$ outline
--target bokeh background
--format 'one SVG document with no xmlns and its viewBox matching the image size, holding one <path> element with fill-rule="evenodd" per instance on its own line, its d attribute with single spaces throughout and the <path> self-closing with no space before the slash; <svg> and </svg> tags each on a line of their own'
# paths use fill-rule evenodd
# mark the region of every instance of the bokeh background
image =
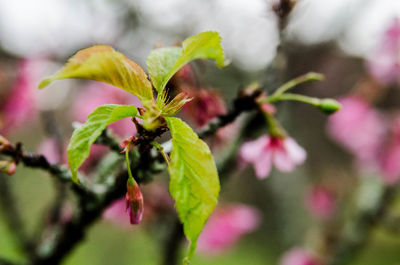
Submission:
<svg viewBox="0 0 400 265">
<path fill-rule="evenodd" d="M 267 0 L 95 0 L 35 0 L 0 0 L 0 133 L 13 142 L 23 141 L 25 150 L 45 153 L 52 162 L 66 163 L 62 150 L 73 130 L 72 121 L 82 122 L 96 106 L 107 103 L 138 104 L 138 100 L 100 83 L 72 80 L 59 81 L 42 91 L 35 89 L 40 79 L 55 72 L 77 50 L 99 43 L 111 45 L 144 67 L 146 57 L 153 48 L 178 44 L 187 37 L 205 30 L 217 30 L 221 35 L 226 55 L 232 62 L 227 68 L 219 69 L 210 62 L 197 62 L 192 65 L 198 88 L 216 91 L 224 104 L 217 100 L 222 112 L 231 107 L 231 101 L 241 89 L 256 81 L 270 93 L 286 81 L 310 71 L 325 74 L 325 81 L 301 84 L 294 92 L 312 96 L 338 98 L 343 104 L 342 113 L 329 117 L 311 106 L 295 102 L 277 104 L 277 116 L 287 131 L 307 152 L 307 161 L 288 174 L 273 170 L 267 179 L 258 180 L 251 165 L 243 165 L 232 150 L 237 150 L 243 142 L 266 134 L 262 116 L 253 113 L 246 116 L 234 127 L 220 133 L 222 139 L 211 139 L 217 162 L 223 165 L 220 219 L 209 233 L 223 237 L 236 232 L 238 237 L 221 242 L 206 241 L 197 253 L 193 264 L 280 264 L 284 255 L 294 248 L 316 258 L 330 254 L 330 246 L 340 242 L 339 234 L 351 228 L 351 221 L 361 210 L 371 208 L 386 187 L 395 188 L 400 177 L 400 38 L 400 0 L 298 0 L 288 17 L 280 18 L 274 9 L 279 1 Z M 144 186 L 145 201 L 149 198 L 148 214 L 140 225 L 134 227 L 127 225 L 127 217 L 111 212 L 90 229 L 84 242 L 78 245 L 62 264 L 163 264 L 166 238 L 174 225 L 172 210 L 165 193 L 168 176 L 161 174 L 154 177 L 155 181 Z M 48 222 L 46 215 L 58 191 L 48 174 L 19 166 L 16 175 L 8 177 L 7 186 L 16 196 L 13 202 L 21 212 L 27 233 L 32 237 Z M 394 198 L 383 220 L 361 232 L 367 238 L 349 264 L 359 265 L 400 265 L 400 210 L 395 191 Z M 0 215 L 0 256 L 20 262 L 25 259 L 11 230 L 4 217 L 6 209 L 3 203 Z M 108 151 L 99 147 L 92 152 L 94 157 L 83 171 L 89 174 L 97 169 L 99 160 Z M 125 137 L 135 132 L 130 123 L 121 123 L 113 128 L 116 136 Z M 65 219 L 73 209 L 73 203 L 62 205 Z M 189 111 L 184 117 L 196 127 L 196 121 Z M 242 207 L 238 214 L 228 213 L 232 207 Z M 284 263 L 290 265 L 307 263 Z"/>
</svg>

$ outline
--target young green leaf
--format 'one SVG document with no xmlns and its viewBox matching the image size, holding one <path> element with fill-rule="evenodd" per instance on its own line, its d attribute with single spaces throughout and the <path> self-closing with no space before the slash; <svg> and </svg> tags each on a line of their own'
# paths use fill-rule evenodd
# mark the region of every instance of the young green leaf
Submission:
<svg viewBox="0 0 400 265">
<path fill-rule="evenodd" d="M 107 83 L 120 88 L 138 97 L 143 103 L 145 105 L 153 100 L 152 86 L 145 73 L 141 67 L 134 62 L 125 57 L 124 55 L 116 51 L 112 47 L 105 45 L 96 45 L 91 47 L 81 50 L 69 59 L 66 65 L 57 73 L 45 79 L 39 84 L 39 88 L 43 88 L 58 79 L 77 78 L 93 80 Z"/>
<path fill-rule="evenodd" d="M 67 153 L 68 155 L 68 162 L 71 169 L 73 181 L 75 182 L 79 182 L 77 175 L 77 171 L 80 166 L 89 155 L 90 147 L 101 134 L 104 129 L 110 124 L 123 118 L 132 117 L 137 115 L 137 107 L 130 105 L 117 105 L 112 104 L 108 105 L 104 105 L 97 108 L 89 115 L 85 123 L 74 131 L 69 144 Z"/>
<path fill-rule="evenodd" d="M 196 242 L 209 216 L 217 204 L 220 188 L 219 179 L 214 160 L 208 147 L 193 131 L 188 125 L 178 118 L 170 117 L 165 118 L 171 133 L 172 139 L 172 146 L 171 161 L 168 166 L 170 177 L 170 181 L 169 190 L 171 195 L 175 200 L 175 204 L 180 219 L 183 224 L 186 237 L 190 240 L 191 244 L 187 255 L 187 259 L 191 259 L 196 248 Z"/>
<path fill-rule="evenodd" d="M 153 85 L 156 89 L 158 93 L 162 92 L 164 79 L 168 74 L 173 67 L 178 59 L 182 54 L 182 48 L 178 47 L 164 47 L 166 48 L 161 48 L 153 50 L 146 59 L 147 69 Z"/>
<path fill-rule="evenodd" d="M 148 71 L 154 86 L 159 93 L 161 93 L 165 87 L 167 83 L 178 70 L 186 64 L 195 59 L 212 59 L 216 61 L 217 66 L 222 67 L 226 65 L 226 62 L 221 44 L 221 38 L 217 32 L 207 31 L 188 38 L 182 43 L 182 48 L 163 48 L 155 50 L 151 53 L 147 59 L 147 65 Z"/>
</svg>

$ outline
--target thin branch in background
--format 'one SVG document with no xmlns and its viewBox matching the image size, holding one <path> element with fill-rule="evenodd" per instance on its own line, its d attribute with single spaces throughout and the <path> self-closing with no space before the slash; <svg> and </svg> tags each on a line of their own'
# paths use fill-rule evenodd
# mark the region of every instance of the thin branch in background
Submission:
<svg viewBox="0 0 400 265">
<path fill-rule="evenodd" d="M 72 174 L 68 169 L 57 164 L 53 164 L 49 163 L 47 159 L 42 155 L 24 151 L 22 149 L 22 143 L 18 143 L 14 146 L 10 146 L 5 149 L 0 151 L 0 154 L 11 157 L 18 162 L 22 162 L 25 166 L 44 170 L 51 174 L 52 176 L 56 177 L 58 181 L 66 183 L 71 186 L 72 191 L 73 191 L 79 196 L 88 196 L 92 191 L 88 190 L 85 186 L 76 184 L 72 182 Z"/>
</svg>

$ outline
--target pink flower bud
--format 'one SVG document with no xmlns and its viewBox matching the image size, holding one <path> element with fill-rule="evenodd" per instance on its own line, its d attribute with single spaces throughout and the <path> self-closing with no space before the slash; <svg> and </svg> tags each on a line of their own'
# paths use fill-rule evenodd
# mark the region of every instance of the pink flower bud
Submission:
<svg viewBox="0 0 400 265">
<path fill-rule="evenodd" d="M 126 210 L 129 210 L 130 222 L 132 224 L 139 224 L 142 219 L 144 208 L 144 203 L 142 194 L 138 185 L 138 184 L 133 181 L 129 179 L 127 182 L 127 192 L 125 197 L 126 201 Z"/>
</svg>

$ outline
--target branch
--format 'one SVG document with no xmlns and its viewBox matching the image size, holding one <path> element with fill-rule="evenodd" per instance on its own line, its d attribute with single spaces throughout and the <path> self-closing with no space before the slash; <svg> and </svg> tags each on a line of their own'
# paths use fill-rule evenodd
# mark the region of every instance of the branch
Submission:
<svg viewBox="0 0 400 265">
<path fill-rule="evenodd" d="M 44 242 L 37 248 L 36 255 L 33 260 L 33 265 L 52 265 L 59 264 L 63 259 L 85 236 L 88 229 L 96 220 L 100 218 L 104 210 L 113 202 L 123 196 L 126 191 L 126 183 L 128 176 L 127 171 L 123 170 L 116 177 L 114 182 L 108 184 L 102 193 L 95 193 L 94 196 L 81 196 L 78 207 L 80 208 L 70 221 L 66 222 L 60 229 L 60 232 L 53 237 L 50 236 L 48 240 Z M 138 173 L 146 171 L 150 177 L 158 171 L 153 169 L 152 164 L 159 162 L 151 156 L 150 142 L 160 135 L 153 132 L 145 133 L 141 136 L 146 137 L 147 142 L 143 140 L 140 144 L 140 153 L 132 152 L 134 164 L 133 171 L 134 177 L 138 183 L 149 181 L 142 173 L 140 178 Z M 107 131 L 103 134 L 106 135 Z"/>
<path fill-rule="evenodd" d="M 61 227 L 61 232 L 54 240 L 50 239 L 50 242 L 45 242 L 37 249 L 37 254 L 32 263 L 34 265 L 52 265 L 59 264 L 62 260 L 74 247 L 79 242 L 84 238 L 88 227 L 92 225 L 101 215 L 105 208 L 106 208 L 115 200 L 121 198 L 126 190 L 127 171 L 123 171 L 117 176 L 116 181 L 112 187 L 101 197 L 94 199 L 82 201 L 80 206 L 81 210 L 79 214 L 75 216 Z"/>
<path fill-rule="evenodd" d="M 226 114 L 218 116 L 212 120 L 199 131 L 198 134 L 200 138 L 204 138 L 208 136 L 213 135 L 218 129 L 223 127 L 231 123 L 244 112 L 254 110 L 258 108 L 258 106 L 255 101 L 257 97 L 261 95 L 262 91 L 258 89 L 249 94 L 239 93 L 238 97 L 233 101 L 233 106 L 231 110 Z"/>
<path fill-rule="evenodd" d="M 22 151 L 22 143 L 17 143 L 16 146 L 8 145 L 0 151 L 0 155 L 1 154 L 11 157 L 18 162 L 22 162 L 26 167 L 36 168 L 44 170 L 48 172 L 62 182 L 68 183 L 73 191 L 80 196 L 87 196 L 91 193 L 88 189 L 81 185 L 75 184 L 72 180 L 72 174 L 68 169 L 61 166 L 57 164 L 53 164 L 49 163 L 47 159 L 43 155 Z"/>
</svg>

